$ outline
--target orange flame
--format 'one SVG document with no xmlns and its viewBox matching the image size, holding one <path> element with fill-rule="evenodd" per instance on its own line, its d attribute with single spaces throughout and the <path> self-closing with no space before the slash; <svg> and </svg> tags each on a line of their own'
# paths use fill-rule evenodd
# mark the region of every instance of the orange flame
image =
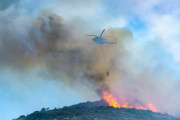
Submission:
<svg viewBox="0 0 180 120">
<path fill-rule="evenodd" d="M 104 92 L 103 97 L 104 99 L 109 105 L 110 106 L 117 108 L 134 108 L 140 110 L 140 109 L 143 110 L 150 110 L 154 112 L 158 112 L 162 113 L 164 112 L 161 112 L 158 110 L 157 109 L 151 102 L 148 103 L 146 107 L 136 104 L 132 105 L 129 105 L 129 104 L 124 97 L 120 96 L 120 101 L 118 101 L 116 97 L 113 96 L 113 95 L 106 92 Z"/>
<path fill-rule="evenodd" d="M 159 112 L 154 105 L 150 102 L 148 103 L 148 107 L 151 111 L 155 112 Z"/>
</svg>

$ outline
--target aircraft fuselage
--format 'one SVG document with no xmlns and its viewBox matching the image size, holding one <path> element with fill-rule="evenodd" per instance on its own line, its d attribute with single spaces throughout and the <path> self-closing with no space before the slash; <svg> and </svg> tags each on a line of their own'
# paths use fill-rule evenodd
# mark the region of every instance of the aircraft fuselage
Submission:
<svg viewBox="0 0 180 120">
<path fill-rule="evenodd" d="M 106 39 L 100 36 L 93 38 L 92 40 L 97 43 L 101 44 L 105 44 L 106 42 L 105 41 Z"/>
</svg>

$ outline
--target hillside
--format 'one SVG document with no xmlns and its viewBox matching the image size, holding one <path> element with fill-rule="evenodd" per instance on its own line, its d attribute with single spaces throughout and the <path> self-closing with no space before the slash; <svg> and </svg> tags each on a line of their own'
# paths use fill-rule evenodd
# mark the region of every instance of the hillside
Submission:
<svg viewBox="0 0 180 120">
<path fill-rule="evenodd" d="M 176 118 L 167 114 L 155 113 L 151 111 L 147 110 L 141 110 L 133 109 L 119 108 L 115 108 L 107 106 L 107 103 L 102 100 L 101 101 L 91 102 L 82 103 L 71 106 L 58 109 L 49 110 L 43 109 L 40 111 L 36 111 L 26 116 L 23 115 L 16 119 L 17 120 L 180 120 L 180 118 Z"/>
</svg>

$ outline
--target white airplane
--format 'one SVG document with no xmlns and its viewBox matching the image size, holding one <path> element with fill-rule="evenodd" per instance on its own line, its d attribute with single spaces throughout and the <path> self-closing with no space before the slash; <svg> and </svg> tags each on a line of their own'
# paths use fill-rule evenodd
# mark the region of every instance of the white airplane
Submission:
<svg viewBox="0 0 180 120">
<path fill-rule="evenodd" d="M 111 36 L 102 36 L 103 32 L 104 34 L 105 29 L 104 28 L 102 32 L 99 36 L 97 35 L 87 35 L 90 36 L 94 36 L 94 38 L 92 40 L 97 43 L 100 44 L 110 44 L 108 45 L 116 44 L 116 42 L 110 42 L 105 40 L 107 39 L 103 37 L 113 37 Z"/>
</svg>

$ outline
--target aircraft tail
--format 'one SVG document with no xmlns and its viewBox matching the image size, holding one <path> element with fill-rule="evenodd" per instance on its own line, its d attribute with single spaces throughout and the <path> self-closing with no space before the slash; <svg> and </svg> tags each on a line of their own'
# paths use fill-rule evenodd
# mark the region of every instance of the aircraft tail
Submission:
<svg viewBox="0 0 180 120">
<path fill-rule="evenodd" d="M 102 33 L 99 35 L 102 36 L 103 32 L 104 34 L 105 29 L 103 29 Z"/>
<path fill-rule="evenodd" d="M 111 45 L 116 44 L 116 42 L 107 42 L 105 43 Z"/>
</svg>

